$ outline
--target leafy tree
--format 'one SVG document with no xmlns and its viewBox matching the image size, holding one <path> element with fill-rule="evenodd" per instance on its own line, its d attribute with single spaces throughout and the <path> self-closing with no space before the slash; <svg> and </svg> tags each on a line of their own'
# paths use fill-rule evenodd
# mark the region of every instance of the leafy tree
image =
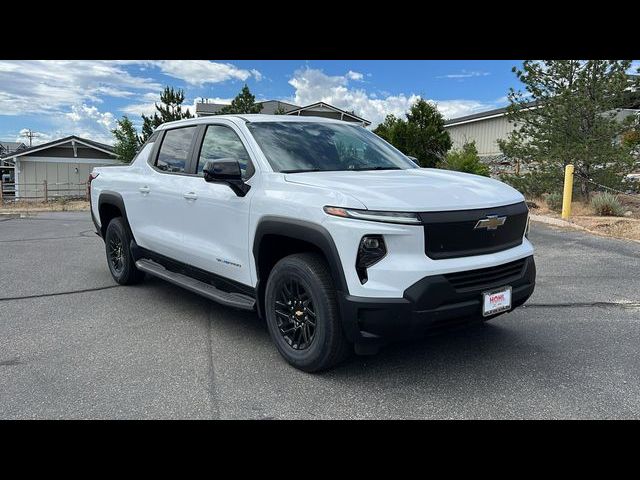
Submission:
<svg viewBox="0 0 640 480">
<path fill-rule="evenodd" d="M 509 158 L 521 160 L 532 172 L 532 178 L 541 177 L 561 179 L 564 166 L 570 163 L 575 165 L 576 179 L 583 197 L 588 198 L 591 187 L 584 177 L 592 178 L 599 183 L 612 187 L 619 186 L 624 174 L 629 172 L 633 165 L 630 146 L 620 138 L 629 128 L 629 122 L 617 121 L 615 108 L 624 103 L 626 94 L 638 87 L 638 79 L 627 74 L 631 64 L 629 60 L 547 60 L 539 62 L 526 60 L 521 69 L 513 68 L 513 72 L 524 85 L 525 91 L 510 89 L 508 113 L 509 120 L 515 123 L 515 128 L 506 139 L 499 141 L 500 150 Z"/>
<path fill-rule="evenodd" d="M 193 116 L 188 110 L 182 111 L 182 104 L 185 98 L 184 91 L 180 89 L 175 89 L 172 87 L 166 86 L 160 96 L 160 104 L 155 104 L 156 111 L 153 115 L 148 117 L 143 114 L 142 117 L 143 119 L 142 134 L 140 138 L 140 143 L 144 143 L 158 126 L 164 123 L 184 119 L 193 118 Z"/>
<path fill-rule="evenodd" d="M 286 114 L 286 112 L 283 106 L 279 105 L 277 109 L 275 110 L 273 114 L 276 115 L 282 115 Z"/>
<path fill-rule="evenodd" d="M 132 123 L 125 114 L 121 119 L 117 121 L 117 126 L 112 132 L 115 137 L 116 141 L 114 145 L 114 150 L 119 160 L 125 163 L 129 163 L 133 159 L 137 152 L 140 144 L 136 130 Z"/>
<path fill-rule="evenodd" d="M 388 115 L 382 123 L 373 131 L 389 142 L 404 153 L 417 158 L 419 164 L 423 167 L 433 167 L 443 160 L 447 152 L 451 148 L 452 144 L 449 134 L 444 128 L 444 119 L 437 109 L 435 105 L 419 98 L 406 115 L 406 120 L 397 118 L 393 115 Z"/>
<path fill-rule="evenodd" d="M 481 162 L 476 146 L 475 141 L 470 142 L 465 142 L 461 149 L 456 149 L 449 152 L 446 156 L 445 160 L 438 164 L 438 168 L 463 172 L 490 177 L 490 170 L 489 166 Z"/>
<path fill-rule="evenodd" d="M 250 91 L 247 85 L 245 84 L 241 91 L 233 100 L 230 105 L 225 106 L 216 113 L 219 114 L 247 114 L 258 113 L 262 110 L 263 106 L 255 103 L 255 96 Z"/>
</svg>

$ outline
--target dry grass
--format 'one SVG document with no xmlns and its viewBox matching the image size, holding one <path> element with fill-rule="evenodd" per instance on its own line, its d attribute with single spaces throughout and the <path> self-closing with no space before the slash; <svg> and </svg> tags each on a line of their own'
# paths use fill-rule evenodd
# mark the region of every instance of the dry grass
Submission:
<svg viewBox="0 0 640 480">
<path fill-rule="evenodd" d="M 0 205 L 0 213 L 33 213 L 40 212 L 63 211 L 89 211 L 89 202 L 84 200 L 69 200 L 65 201 L 37 202 L 29 201 L 6 202 L 2 205 Z"/>
<path fill-rule="evenodd" d="M 625 212 L 631 211 L 631 216 L 619 217 L 597 216 L 589 203 L 577 201 L 572 202 L 571 222 L 592 232 L 601 235 L 618 238 L 629 239 L 640 241 L 640 197 L 636 196 L 623 195 L 619 195 L 619 199 L 623 205 Z M 534 202 L 539 208 L 531 208 L 531 212 L 538 215 L 542 215 L 554 218 L 561 218 L 561 214 L 550 209 L 543 198 L 534 198 L 528 200 Z"/>
</svg>

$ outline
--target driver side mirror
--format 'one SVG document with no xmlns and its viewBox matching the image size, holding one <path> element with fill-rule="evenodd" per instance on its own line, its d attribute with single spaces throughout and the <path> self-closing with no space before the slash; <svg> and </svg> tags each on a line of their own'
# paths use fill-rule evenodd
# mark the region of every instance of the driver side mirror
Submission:
<svg viewBox="0 0 640 480">
<path fill-rule="evenodd" d="M 207 182 L 226 183 L 237 195 L 242 197 L 246 195 L 250 188 L 243 180 L 240 165 L 237 159 L 231 158 L 223 158 L 221 159 L 216 159 L 206 162 L 203 170 L 204 180 Z"/>
</svg>

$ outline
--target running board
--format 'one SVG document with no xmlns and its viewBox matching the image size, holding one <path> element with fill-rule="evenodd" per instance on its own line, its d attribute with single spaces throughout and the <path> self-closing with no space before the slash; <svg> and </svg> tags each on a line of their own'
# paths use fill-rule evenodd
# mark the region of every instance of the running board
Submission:
<svg viewBox="0 0 640 480">
<path fill-rule="evenodd" d="M 232 292 L 225 292 L 209 284 L 188 276 L 170 271 L 165 268 L 161 265 L 148 259 L 139 259 L 135 264 L 138 269 L 169 282 L 224 305 L 246 310 L 254 310 L 255 306 L 255 299 L 243 294 Z"/>
</svg>

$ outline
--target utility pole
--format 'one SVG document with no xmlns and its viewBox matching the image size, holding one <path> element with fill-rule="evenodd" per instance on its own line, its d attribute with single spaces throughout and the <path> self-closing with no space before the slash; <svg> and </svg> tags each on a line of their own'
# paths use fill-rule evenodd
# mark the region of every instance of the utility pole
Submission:
<svg viewBox="0 0 640 480">
<path fill-rule="evenodd" d="M 28 129 L 28 130 L 21 135 L 21 136 L 29 138 L 29 147 L 32 147 L 32 139 L 35 138 L 39 137 L 39 135 L 31 130 L 32 129 Z"/>
</svg>

